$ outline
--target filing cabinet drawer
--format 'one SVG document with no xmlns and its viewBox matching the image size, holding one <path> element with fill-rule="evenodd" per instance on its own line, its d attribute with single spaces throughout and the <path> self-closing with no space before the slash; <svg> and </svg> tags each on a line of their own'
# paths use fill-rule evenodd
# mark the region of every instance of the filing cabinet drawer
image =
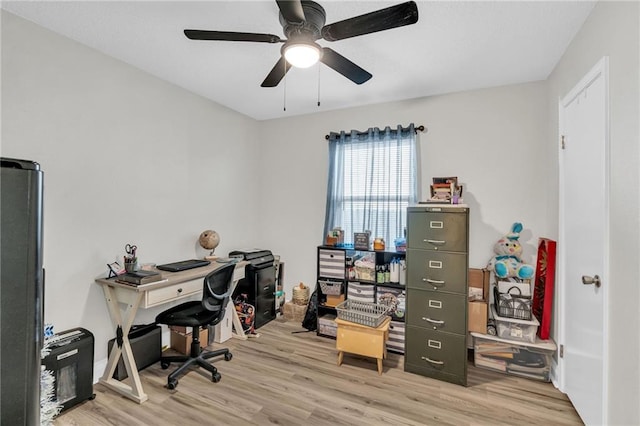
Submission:
<svg viewBox="0 0 640 426">
<path fill-rule="evenodd" d="M 415 248 L 436 251 L 443 251 L 468 252 L 468 234 L 467 230 L 468 220 L 468 216 L 465 209 L 459 209 L 455 212 L 409 211 L 408 216 L 408 231 L 407 244 L 409 248 Z"/>
<path fill-rule="evenodd" d="M 406 339 L 405 366 L 409 366 L 408 370 L 412 370 L 411 365 L 425 375 L 431 375 L 432 372 L 435 377 L 441 374 L 463 377 L 467 376 L 466 375 L 467 351 L 466 346 L 466 335 L 460 335 L 419 328 L 411 325 L 407 325 L 406 330 Z"/>
<path fill-rule="evenodd" d="M 467 294 L 468 257 L 466 253 L 447 253 L 422 250 L 407 249 L 407 259 L 408 277 L 407 286 L 411 288 Z"/>
<path fill-rule="evenodd" d="M 264 325 L 276 317 L 275 310 L 275 295 L 269 296 L 259 296 L 256 298 L 255 315 L 255 321 L 254 325 L 256 329 Z"/>
<path fill-rule="evenodd" d="M 203 287 L 203 279 L 196 280 L 193 280 L 171 285 L 146 292 L 142 307 L 144 308 L 148 308 L 181 298 L 196 294 L 201 292 Z"/>
<path fill-rule="evenodd" d="M 260 297 L 266 297 L 273 298 L 275 293 L 275 282 L 273 282 L 266 280 L 261 281 L 263 282 L 258 282 L 256 286 L 257 296 Z"/>
<path fill-rule="evenodd" d="M 343 279 L 345 278 L 345 252 L 341 250 L 337 250 L 319 249 L 319 259 L 318 264 L 320 277 Z"/>
<path fill-rule="evenodd" d="M 408 323 L 417 326 L 433 330 L 438 330 L 463 335 L 465 335 L 466 331 L 467 313 L 467 297 L 462 294 L 454 294 L 411 289 L 408 295 L 407 318 Z"/>
</svg>

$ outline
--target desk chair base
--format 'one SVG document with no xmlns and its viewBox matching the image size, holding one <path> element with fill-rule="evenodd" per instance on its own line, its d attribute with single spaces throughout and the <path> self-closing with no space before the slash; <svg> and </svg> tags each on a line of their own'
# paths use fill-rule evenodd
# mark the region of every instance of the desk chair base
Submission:
<svg viewBox="0 0 640 426">
<path fill-rule="evenodd" d="M 215 384 L 221 380 L 221 376 L 216 367 L 206 360 L 215 357 L 224 356 L 225 361 L 230 361 L 233 356 L 227 348 L 210 351 L 203 351 L 200 347 L 200 343 L 198 337 L 198 331 L 199 327 L 194 327 L 192 334 L 194 337 L 191 344 L 190 355 L 168 356 L 162 356 L 160 361 L 162 369 L 168 369 L 171 362 L 183 362 L 183 364 L 175 370 L 168 376 L 167 383 L 167 388 L 171 390 L 175 389 L 178 384 L 178 378 L 185 373 L 192 366 L 199 366 L 211 372 L 212 376 L 212 380 Z"/>
</svg>

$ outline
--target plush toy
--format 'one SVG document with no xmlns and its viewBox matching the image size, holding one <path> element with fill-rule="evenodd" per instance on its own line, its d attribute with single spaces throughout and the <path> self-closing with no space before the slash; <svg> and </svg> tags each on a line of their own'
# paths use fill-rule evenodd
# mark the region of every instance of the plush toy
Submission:
<svg viewBox="0 0 640 426">
<path fill-rule="evenodd" d="M 518 240 L 523 227 L 521 223 L 514 223 L 509 233 L 497 241 L 494 246 L 494 251 L 495 255 L 489 262 L 487 268 L 495 273 L 496 277 L 501 278 L 515 277 L 522 279 L 529 279 L 533 277 L 534 270 L 532 266 L 522 262 L 520 257 L 522 253 L 522 246 Z"/>
</svg>

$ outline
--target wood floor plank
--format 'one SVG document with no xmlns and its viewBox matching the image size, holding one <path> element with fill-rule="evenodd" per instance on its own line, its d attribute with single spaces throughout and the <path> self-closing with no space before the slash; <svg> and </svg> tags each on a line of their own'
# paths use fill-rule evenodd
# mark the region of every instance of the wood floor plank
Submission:
<svg viewBox="0 0 640 426">
<path fill-rule="evenodd" d="M 318 425 L 519 425 L 537 424 L 576 425 L 583 424 L 567 397 L 550 384 L 477 368 L 469 364 L 469 386 L 464 387 L 404 372 L 404 356 L 392 353 L 384 361 L 383 375 L 378 375 L 375 360 L 346 354 L 342 366 L 338 366 L 334 340 L 319 337 L 312 333 L 291 333 L 301 330 L 299 323 L 288 323 L 278 318 L 259 329 L 260 337 L 243 341 L 234 339 L 213 347 L 228 346 L 234 357 L 229 363 L 221 359 L 214 361 L 222 377 L 220 383 L 212 383 L 210 373 L 203 370 L 192 370 L 180 379 L 176 390 L 166 389 L 167 376 L 171 370 L 162 370 L 158 363 L 142 371 L 140 376 L 149 400 L 141 405 L 131 401 L 98 384 L 94 386 L 95 399 L 81 404 L 60 415 L 54 422 L 55 426 L 116 425 Z"/>
</svg>

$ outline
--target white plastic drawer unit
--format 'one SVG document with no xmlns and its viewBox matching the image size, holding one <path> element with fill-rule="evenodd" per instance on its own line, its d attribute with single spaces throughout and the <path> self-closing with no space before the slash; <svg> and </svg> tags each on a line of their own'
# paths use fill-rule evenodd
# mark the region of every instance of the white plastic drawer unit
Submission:
<svg viewBox="0 0 640 426">
<path fill-rule="evenodd" d="M 345 279 L 345 251 L 339 250 L 319 249 L 319 276 L 328 278 Z"/>
</svg>

